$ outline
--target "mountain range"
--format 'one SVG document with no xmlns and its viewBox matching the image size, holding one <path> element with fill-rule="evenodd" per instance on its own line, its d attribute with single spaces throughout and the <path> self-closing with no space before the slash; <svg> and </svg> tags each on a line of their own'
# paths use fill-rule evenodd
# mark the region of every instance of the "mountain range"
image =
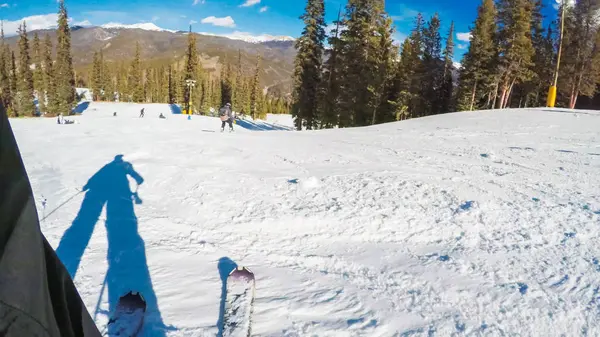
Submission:
<svg viewBox="0 0 600 337">
<path fill-rule="evenodd" d="M 140 46 L 142 59 L 147 62 L 177 63 L 181 65 L 185 54 L 189 32 L 167 30 L 150 23 L 127 25 L 111 23 L 101 26 L 72 26 L 72 51 L 75 71 L 89 69 L 93 61 L 94 52 L 102 50 L 105 60 L 117 62 L 121 61 L 128 62 L 133 59 L 137 42 Z M 264 35 L 255 37 L 244 33 L 235 33 L 224 36 L 220 36 L 204 33 L 195 33 L 202 65 L 208 72 L 219 71 L 225 62 L 236 64 L 240 54 L 243 71 L 248 75 L 252 73 L 259 55 L 261 56 L 262 73 L 260 75 L 261 83 L 264 87 L 276 90 L 280 93 L 286 93 L 290 90 L 294 59 L 296 54 L 293 37 Z M 27 32 L 31 38 L 37 32 L 42 40 L 45 34 L 49 34 L 54 42 L 56 40 L 56 31 L 51 29 Z M 6 39 L 11 48 L 18 54 L 17 42 L 19 38 L 14 36 Z"/>
</svg>

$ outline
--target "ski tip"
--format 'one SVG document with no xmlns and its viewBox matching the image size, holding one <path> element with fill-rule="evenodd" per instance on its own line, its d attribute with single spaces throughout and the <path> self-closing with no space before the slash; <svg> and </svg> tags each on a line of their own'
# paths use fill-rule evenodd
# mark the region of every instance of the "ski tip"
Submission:
<svg viewBox="0 0 600 337">
<path fill-rule="evenodd" d="M 246 267 L 242 266 L 238 266 L 230 272 L 229 276 L 232 277 L 244 277 L 250 279 L 254 279 L 254 273 Z"/>
<path fill-rule="evenodd" d="M 129 291 L 128 293 L 120 297 L 119 302 L 121 304 L 127 307 L 131 307 L 140 308 L 144 310 L 146 309 L 146 302 L 144 298 L 140 292 L 134 291 Z"/>
</svg>

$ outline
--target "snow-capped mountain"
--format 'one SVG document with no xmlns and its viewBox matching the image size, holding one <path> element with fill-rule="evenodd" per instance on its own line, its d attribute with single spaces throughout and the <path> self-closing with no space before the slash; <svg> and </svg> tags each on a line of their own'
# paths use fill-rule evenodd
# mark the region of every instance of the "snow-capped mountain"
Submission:
<svg viewBox="0 0 600 337">
<path fill-rule="evenodd" d="M 217 34 L 204 32 L 200 32 L 199 34 L 211 36 L 216 36 L 228 38 L 234 40 L 239 40 L 251 43 L 260 43 L 274 41 L 295 41 L 294 37 L 286 36 L 276 36 L 265 34 L 257 35 L 253 35 L 247 32 L 234 31 L 233 33 L 227 34 Z"/>
<path fill-rule="evenodd" d="M 234 31 L 233 33 L 227 34 L 217 34 L 205 32 L 200 32 L 199 34 L 211 36 L 216 36 L 228 38 L 234 40 L 239 40 L 251 43 L 260 43 L 274 41 L 294 41 L 295 39 L 289 36 L 277 36 L 266 34 L 256 35 L 246 32 Z M 187 32 L 166 29 L 159 27 L 153 23 L 124 24 L 111 22 L 100 26 L 101 28 L 110 29 L 140 29 L 150 31 L 157 31 L 186 34 Z"/>
<path fill-rule="evenodd" d="M 151 31 L 161 31 L 174 33 L 177 31 L 165 29 L 159 27 L 153 23 L 140 23 L 128 25 L 127 24 L 115 23 L 111 23 L 113 22 L 102 25 L 101 27 L 107 29 L 139 29 Z"/>
</svg>

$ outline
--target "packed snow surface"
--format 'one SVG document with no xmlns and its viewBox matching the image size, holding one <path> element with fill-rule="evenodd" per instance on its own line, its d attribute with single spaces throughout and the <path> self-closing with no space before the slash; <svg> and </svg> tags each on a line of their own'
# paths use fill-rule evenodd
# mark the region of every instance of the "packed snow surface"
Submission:
<svg viewBox="0 0 600 337">
<path fill-rule="evenodd" d="M 71 273 L 90 313 L 103 330 L 116 300 L 130 288 L 141 291 L 148 304 L 143 336 L 216 336 L 224 305 L 224 280 L 235 265 L 248 266 L 257 276 L 252 331 L 255 336 L 559 336 L 600 335 L 600 112 L 533 109 L 457 113 L 362 128 L 298 132 L 265 122 L 247 121 L 236 124 L 234 133 L 220 133 L 220 120 L 208 117 L 173 115 L 169 105 L 91 104 L 76 118 L 79 124 L 57 125 L 54 119 L 15 119 L 11 120 L 35 193 L 43 231 Z M 140 108 L 146 107 L 146 118 L 138 118 Z M 161 111 L 168 119 L 157 118 Z"/>
</svg>

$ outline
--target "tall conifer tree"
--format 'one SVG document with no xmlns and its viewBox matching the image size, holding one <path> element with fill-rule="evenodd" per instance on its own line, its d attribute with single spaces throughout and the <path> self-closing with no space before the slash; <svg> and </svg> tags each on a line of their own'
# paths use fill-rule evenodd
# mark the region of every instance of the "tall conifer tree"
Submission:
<svg viewBox="0 0 600 337">
<path fill-rule="evenodd" d="M 319 125 L 317 112 L 318 106 L 318 91 L 321 84 L 322 64 L 322 57 L 324 49 L 325 31 L 325 9 L 323 0 L 308 0 L 305 12 L 301 17 L 304 22 L 305 26 L 301 36 L 296 42 L 296 46 L 297 54 L 295 62 L 294 80 L 293 103 L 292 114 L 296 128 L 300 130 L 304 127 L 311 129 L 315 128 Z M 254 100 L 252 106 L 253 116 L 256 109 Z"/>
</svg>

